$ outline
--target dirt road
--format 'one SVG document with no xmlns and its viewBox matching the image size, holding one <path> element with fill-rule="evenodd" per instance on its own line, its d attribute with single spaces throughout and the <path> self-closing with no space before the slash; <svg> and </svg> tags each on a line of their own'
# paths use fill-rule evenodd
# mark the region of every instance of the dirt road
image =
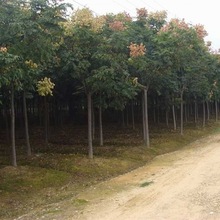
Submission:
<svg viewBox="0 0 220 220">
<path fill-rule="evenodd" d="M 50 211 L 46 214 L 34 218 L 28 215 L 18 218 L 19 219 L 28 219 L 81 220 L 220 220 L 220 135 L 215 135 L 195 142 L 188 146 L 183 150 L 157 157 L 150 163 L 145 166 L 126 174 L 92 187 L 79 195 L 73 200 L 55 205 L 58 207 L 55 212 Z M 80 204 L 78 209 L 73 208 L 72 204 L 78 203 L 86 203 L 85 207 Z"/>
<path fill-rule="evenodd" d="M 91 192 L 87 191 L 79 197 L 93 202 L 81 214 L 67 218 L 69 219 L 92 220 L 184 220 L 220 220 L 220 135 L 216 135 L 205 140 L 201 140 L 194 143 L 188 148 L 180 151 L 158 157 L 152 162 L 146 166 L 102 184 Z M 111 196 L 100 196 L 98 200 L 96 196 L 100 188 L 101 193 L 105 194 L 104 187 L 113 189 L 116 188 L 116 192 Z"/>
</svg>

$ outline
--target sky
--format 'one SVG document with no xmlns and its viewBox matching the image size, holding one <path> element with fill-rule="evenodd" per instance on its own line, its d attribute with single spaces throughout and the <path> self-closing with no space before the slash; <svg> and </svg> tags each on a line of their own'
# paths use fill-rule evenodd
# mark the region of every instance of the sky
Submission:
<svg viewBox="0 0 220 220">
<path fill-rule="evenodd" d="M 71 3 L 75 9 L 86 7 L 90 8 L 92 11 L 98 15 L 102 15 L 108 13 L 117 13 L 126 11 L 128 13 L 134 18 L 136 14 L 136 8 L 140 8 L 144 7 L 150 12 L 160 11 L 163 10 L 167 11 L 168 19 L 173 18 L 185 19 L 186 22 L 194 25 L 196 24 L 200 24 L 204 25 L 205 29 L 208 33 L 208 36 L 204 39 L 207 41 L 212 41 L 212 50 L 218 50 L 220 47 L 220 11 L 218 6 L 219 4 L 217 0 L 202 0 L 204 1 L 198 0 L 64 0 L 67 2 Z"/>
</svg>

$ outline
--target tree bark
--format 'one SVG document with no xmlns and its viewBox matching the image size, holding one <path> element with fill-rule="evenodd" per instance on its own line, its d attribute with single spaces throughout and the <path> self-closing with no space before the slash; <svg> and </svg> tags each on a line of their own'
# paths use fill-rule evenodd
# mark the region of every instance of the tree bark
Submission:
<svg viewBox="0 0 220 220">
<path fill-rule="evenodd" d="M 14 84 L 12 81 L 11 86 L 11 139 L 12 155 L 12 166 L 17 166 L 16 150 L 15 141 L 15 115 L 14 98 Z"/>
<path fill-rule="evenodd" d="M 168 129 L 169 127 L 169 109 L 166 109 L 166 125 Z"/>
<path fill-rule="evenodd" d="M 148 87 L 144 89 L 144 110 L 145 120 L 146 136 L 145 145 L 146 147 L 150 147 L 149 135 L 149 131 L 148 116 L 148 94 L 147 96 L 148 91 Z"/>
<path fill-rule="evenodd" d="M 197 104 L 195 100 L 194 107 L 194 121 L 196 125 L 197 122 Z"/>
<path fill-rule="evenodd" d="M 91 92 L 88 92 L 87 96 L 88 112 L 88 147 L 89 155 L 88 153 L 89 159 L 93 159 L 93 152 L 92 137 L 92 97 Z"/>
<path fill-rule="evenodd" d="M 187 110 L 187 106 L 186 102 L 184 106 L 185 112 L 185 121 L 187 124 L 188 120 Z"/>
<path fill-rule="evenodd" d="M 44 114 L 44 118 L 45 132 L 45 141 L 47 145 L 49 142 L 49 118 L 48 113 L 49 115 L 48 108 L 47 98 L 45 95 L 44 100 L 44 107 L 45 109 Z"/>
<path fill-rule="evenodd" d="M 209 103 L 210 102 L 206 101 L 207 109 L 207 119 L 209 122 L 210 118 L 210 108 Z"/>
<path fill-rule="evenodd" d="M 182 136 L 183 134 L 183 91 L 181 91 L 180 100 L 181 98 L 181 119 L 180 132 Z"/>
<path fill-rule="evenodd" d="M 176 120 L 175 107 L 176 106 L 172 105 L 172 109 L 173 119 L 173 128 L 175 132 L 177 128 L 176 125 Z"/>
<path fill-rule="evenodd" d="M 157 96 L 157 123 L 159 126 L 160 122 L 160 111 L 158 98 Z"/>
<path fill-rule="evenodd" d="M 102 117 L 102 108 L 100 105 L 99 110 L 99 124 L 100 138 L 100 146 L 103 146 L 103 132 Z"/>
<path fill-rule="evenodd" d="M 95 137 L 95 112 L 93 102 L 92 102 L 91 106 L 92 104 L 92 138 L 94 141 Z"/>
<path fill-rule="evenodd" d="M 205 101 L 202 102 L 203 108 L 203 127 L 205 127 L 206 120 L 206 116 L 205 105 Z"/>
<path fill-rule="evenodd" d="M 135 129 L 135 125 L 134 114 L 134 104 L 133 100 L 131 104 L 131 108 L 132 122 L 132 129 L 134 130 Z"/>
<path fill-rule="evenodd" d="M 145 104 L 144 93 L 143 91 L 142 100 L 142 114 L 143 128 L 143 140 L 145 144 L 147 142 L 146 133 L 146 121 L 145 108 Z"/>
<path fill-rule="evenodd" d="M 154 123 L 156 123 L 156 102 L 154 98 L 153 112 L 153 115 Z"/>
<path fill-rule="evenodd" d="M 216 123 L 218 120 L 218 102 L 219 101 L 215 100 L 215 117 Z"/>
<path fill-rule="evenodd" d="M 8 109 L 6 105 L 4 106 L 5 118 L 6 132 L 7 143 L 10 143 L 10 127 L 9 122 Z"/>
<path fill-rule="evenodd" d="M 127 105 L 125 109 L 126 113 L 126 126 L 129 127 L 129 106 Z"/>
<path fill-rule="evenodd" d="M 27 155 L 30 156 L 31 156 L 31 149 L 30 144 L 29 133 L 28 120 L 27 111 L 26 98 L 26 94 L 24 90 L 23 95 L 23 111 L 24 115 L 25 129 L 26 146 L 27 151 Z"/>
<path fill-rule="evenodd" d="M 121 111 L 122 119 L 122 128 L 125 128 L 125 121 L 124 110 Z"/>
</svg>

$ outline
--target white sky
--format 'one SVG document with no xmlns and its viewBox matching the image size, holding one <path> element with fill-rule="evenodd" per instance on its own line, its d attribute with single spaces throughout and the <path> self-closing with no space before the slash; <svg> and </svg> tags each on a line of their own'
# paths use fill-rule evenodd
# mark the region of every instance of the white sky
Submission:
<svg viewBox="0 0 220 220">
<path fill-rule="evenodd" d="M 204 1 L 200 0 L 138 0 L 64 0 L 70 3 L 74 6 L 74 9 L 85 7 L 89 8 L 99 15 L 102 15 L 108 13 L 115 13 L 126 11 L 132 16 L 136 16 L 136 8 L 140 8 L 145 7 L 149 11 L 157 11 L 166 10 L 169 18 L 184 18 L 186 22 L 193 24 L 202 24 L 205 28 L 208 33 L 208 37 L 205 39 L 212 42 L 212 47 L 214 51 L 220 48 L 220 16 L 219 1 L 215 0 Z"/>
</svg>

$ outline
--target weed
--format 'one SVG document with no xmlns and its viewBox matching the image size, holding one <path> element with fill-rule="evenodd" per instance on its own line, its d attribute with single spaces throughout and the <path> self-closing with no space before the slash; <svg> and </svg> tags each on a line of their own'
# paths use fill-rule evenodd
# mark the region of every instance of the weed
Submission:
<svg viewBox="0 0 220 220">
<path fill-rule="evenodd" d="M 140 185 L 140 187 L 144 187 L 148 186 L 153 183 L 155 182 L 152 181 L 147 181 L 143 183 Z"/>
<path fill-rule="evenodd" d="M 78 207 L 79 206 L 83 206 L 89 203 L 88 202 L 88 201 L 84 199 L 82 199 L 76 198 L 78 199 L 74 199 L 72 203 L 73 205 Z"/>
</svg>

